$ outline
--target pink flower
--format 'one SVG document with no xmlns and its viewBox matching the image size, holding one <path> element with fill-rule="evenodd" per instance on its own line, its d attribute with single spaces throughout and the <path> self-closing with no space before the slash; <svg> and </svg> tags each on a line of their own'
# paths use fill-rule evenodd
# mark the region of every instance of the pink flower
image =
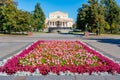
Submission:
<svg viewBox="0 0 120 80">
<path fill-rule="evenodd" d="M 40 40 L 34 43 L 29 47 L 28 48 L 23 50 L 19 55 L 13 56 L 13 58 L 8 60 L 6 64 L 2 67 L 0 67 L 0 72 L 5 72 L 8 74 L 13 74 L 17 72 L 15 71 L 28 71 L 32 73 L 33 72 L 38 68 L 40 73 L 44 75 L 49 74 L 47 73 L 51 71 L 57 74 L 59 74 L 60 71 L 64 71 L 62 72 L 69 71 L 75 73 L 77 72 L 80 73 L 88 72 L 90 74 L 93 72 L 108 72 L 112 73 L 116 72 L 120 73 L 120 65 L 105 57 L 100 54 L 96 51 L 95 51 L 89 47 L 85 44 L 79 41 L 42 41 Z"/>
</svg>

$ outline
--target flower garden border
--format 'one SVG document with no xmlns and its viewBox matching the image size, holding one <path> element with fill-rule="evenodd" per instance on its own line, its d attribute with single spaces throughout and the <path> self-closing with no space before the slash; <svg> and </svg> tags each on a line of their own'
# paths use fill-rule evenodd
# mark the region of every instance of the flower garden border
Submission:
<svg viewBox="0 0 120 80">
<path fill-rule="evenodd" d="M 93 67 L 77 66 L 52 66 L 50 67 L 43 65 L 35 67 L 29 66 L 20 66 L 18 63 L 18 58 L 21 57 L 25 56 L 27 54 L 32 50 L 33 50 L 36 45 L 41 43 L 42 42 L 46 41 L 44 40 L 39 40 L 35 42 L 30 45 L 25 49 L 21 51 L 17 54 L 12 57 L 8 57 L 10 58 L 4 60 L 0 63 L 2 63 L 2 65 L 0 65 L 0 73 L 4 73 L 8 75 L 16 74 L 18 72 L 30 72 L 30 73 L 26 75 L 34 75 L 36 71 L 38 73 L 36 74 L 46 75 L 52 73 L 58 75 L 62 73 L 65 74 L 63 73 L 70 74 L 82 74 L 87 73 L 89 74 L 103 72 L 101 73 L 107 72 L 112 74 L 116 73 L 120 74 L 120 64 L 118 63 L 117 63 L 111 59 L 106 56 L 105 56 L 99 52 L 90 47 L 84 43 L 80 41 L 75 41 L 77 42 L 83 46 L 84 46 L 85 49 L 90 52 L 97 56 L 103 61 L 107 63 L 107 65 L 105 66 L 97 66 Z"/>
</svg>

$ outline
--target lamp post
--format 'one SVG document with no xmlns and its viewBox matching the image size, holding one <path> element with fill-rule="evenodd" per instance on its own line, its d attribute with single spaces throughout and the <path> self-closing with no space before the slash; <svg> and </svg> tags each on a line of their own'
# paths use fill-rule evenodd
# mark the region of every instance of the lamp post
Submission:
<svg viewBox="0 0 120 80">
<path fill-rule="evenodd" d="M 32 29 L 31 24 L 30 26 L 29 24 L 30 31 L 31 33 Z"/>
<path fill-rule="evenodd" d="M 33 35 L 32 34 L 31 25 L 29 26 L 30 30 L 28 33 L 29 36 Z"/>
<path fill-rule="evenodd" d="M 87 36 L 89 35 L 89 32 L 87 30 L 88 22 L 85 27 L 85 31 L 84 35 Z"/>
<path fill-rule="evenodd" d="M 87 30 L 88 22 L 85 27 L 85 31 L 87 32 Z"/>
</svg>

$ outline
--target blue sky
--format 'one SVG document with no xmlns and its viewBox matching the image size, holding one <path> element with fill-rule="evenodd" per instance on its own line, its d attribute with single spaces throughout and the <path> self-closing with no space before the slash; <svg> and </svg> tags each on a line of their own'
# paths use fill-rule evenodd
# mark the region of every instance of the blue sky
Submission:
<svg viewBox="0 0 120 80">
<path fill-rule="evenodd" d="M 41 7 L 43 10 L 47 18 L 50 12 L 52 12 L 56 11 L 60 11 L 68 13 L 70 18 L 73 18 L 74 22 L 75 22 L 77 14 L 78 7 L 79 9 L 82 5 L 83 4 L 87 3 L 88 0 L 15 0 L 18 1 L 18 8 L 24 10 L 31 12 L 33 11 L 36 4 L 38 1 L 40 3 Z M 116 0 L 118 4 L 119 2 L 120 4 L 120 0 Z"/>
</svg>

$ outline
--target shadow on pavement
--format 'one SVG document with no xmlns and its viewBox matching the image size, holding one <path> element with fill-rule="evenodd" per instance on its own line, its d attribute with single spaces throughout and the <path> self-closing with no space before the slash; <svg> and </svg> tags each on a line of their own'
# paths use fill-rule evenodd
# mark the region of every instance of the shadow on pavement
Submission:
<svg viewBox="0 0 120 80">
<path fill-rule="evenodd" d="M 66 35 L 71 35 L 80 36 L 84 36 L 84 34 L 78 34 L 66 33 L 59 33 L 57 34 Z"/>
<path fill-rule="evenodd" d="M 120 47 L 120 39 L 108 38 L 99 38 L 101 39 L 97 38 L 91 38 L 88 40 L 97 40 L 99 42 L 103 43 L 107 43 L 111 44 L 116 45 L 119 47 Z"/>
</svg>

